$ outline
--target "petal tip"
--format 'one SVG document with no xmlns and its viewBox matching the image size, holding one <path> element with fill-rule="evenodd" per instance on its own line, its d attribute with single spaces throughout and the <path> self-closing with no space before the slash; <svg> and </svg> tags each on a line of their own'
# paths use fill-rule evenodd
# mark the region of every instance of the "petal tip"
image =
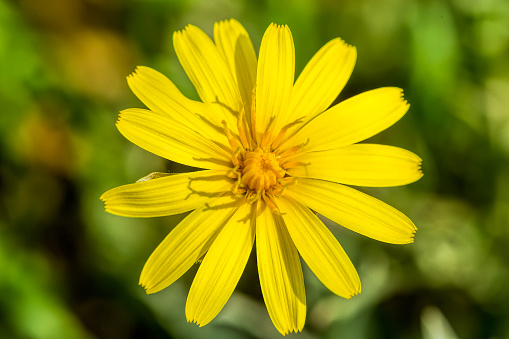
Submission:
<svg viewBox="0 0 509 339">
<path fill-rule="evenodd" d="M 358 282 L 358 286 L 353 287 L 350 294 L 346 296 L 345 295 L 345 299 L 350 299 L 361 293 L 361 286 L 360 281 L 356 281 Z"/>
<path fill-rule="evenodd" d="M 424 174 L 421 167 L 419 165 L 418 170 L 418 175 L 416 181 L 421 179 L 424 175 Z"/>
<path fill-rule="evenodd" d="M 281 334 L 282 336 L 286 336 L 286 335 L 294 333 L 298 333 L 302 331 L 303 327 L 304 326 L 299 326 L 301 327 L 295 327 L 283 330 L 276 328 Z"/>
<path fill-rule="evenodd" d="M 144 290 L 146 294 L 151 294 L 151 293 L 148 287 L 147 286 L 147 285 L 143 278 L 143 274 L 140 278 L 139 282 L 138 283 Z"/>
<path fill-rule="evenodd" d="M 115 126 L 118 127 L 116 128 L 120 130 L 120 126 L 122 122 L 123 121 L 121 121 L 123 117 L 122 116 L 122 112 L 119 113 L 121 114 L 119 114 L 115 123 Z"/>
<path fill-rule="evenodd" d="M 195 324 L 199 326 L 198 322 L 193 318 L 187 316 L 187 313 L 186 315 L 186 319 L 188 323 L 190 323 Z"/>
<path fill-rule="evenodd" d="M 161 288 L 156 288 L 157 283 L 154 283 L 154 281 L 149 279 L 148 276 L 147 272 L 144 270 L 142 270 L 139 281 L 139 285 L 144 289 L 146 294 L 152 294 L 157 292 L 161 290 Z"/>
<path fill-rule="evenodd" d="M 413 229 L 411 234 L 408 240 L 402 244 L 409 244 L 414 243 L 416 233 L 417 229 L 415 225 L 413 225 Z"/>
<path fill-rule="evenodd" d="M 236 19 L 232 18 L 228 19 L 218 21 L 220 22 L 215 22 L 214 24 L 215 26 L 219 26 L 235 24 L 240 24 Z"/>
<path fill-rule="evenodd" d="M 350 51 L 356 53 L 356 47 L 348 43 L 343 39 L 340 37 L 336 37 L 330 41 L 330 43 L 339 46 L 337 47 L 344 48 L 352 50 Z"/>
<path fill-rule="evenodd" d="M 101 200 L 101 201 L 106 202 L 106 199 L 108 191 L 104 193 L 98 198 Z"/>
<path fill-rule="evenodd" d="M 146 294 L 153 294 L 160 291 L 162 289 L 160 288 L 156 288 L 153 286 L 148 286 L 148 284 L 140 284 L 144 289 Z"/>
<path fill-rule="evenodd" d="M 195 32 L 201 32 L 201 29 L 196 26 L 191 24 L 187 24 L 183 29 L 179 31 L 182 34 L 191 34 Z"/>
<path fill-rule="evenodd" d="M 240 25 L 240 22 L 234 18 L 229 18 L 231 19 L 227 20 L 230 24 Z"/>
<path fill-rule="evenodd" d="M 345 296 L 345 299 L 349 300 L 358 294 L 356 291 L 355 293 L 353 293 L 347 296 Z"/>
<path fill-rule="evenodd" d="M 201 321 L 195 316 L 192 317 L 187 314 L 188 311 L 186 309 L 186 318 L 187 322 L 194 324 L 195 324 L 199 327 L 202 327 L 206 325 L 208 323 L 204 323 L 203 321 Z"/>
</svg>

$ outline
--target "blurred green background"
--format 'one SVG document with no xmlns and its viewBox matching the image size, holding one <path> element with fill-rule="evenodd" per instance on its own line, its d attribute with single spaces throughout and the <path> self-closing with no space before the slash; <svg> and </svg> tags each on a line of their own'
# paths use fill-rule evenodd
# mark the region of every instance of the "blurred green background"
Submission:
<svg viewBox="0 0 509 339">
<path fill-rule="evenodd" d="M 137 281 L 146 258 L 183 216 L 147 219 L 120 218 L 104 212 L 99 196 L 112 187 L 136 181 L 150 172 L 183 169 L 130 144 L 113 126 L 121 109 L 143 106 L 129 89 L 124 78 L 138 65 L 150 66 L 169 76 L 187 96 L 198 98 L 174 54 L 171 34 L 191 22 L 212 34 L 213 22 L 234 17 L 246 26 L 257 50 L 266 27 L 272 22 L 290 25 L 295 41 L 297 75 L 319 47 L 338 35 L 358 48 L 358 60 L 353 75 L 338 100 L 381 86 L 401 86 L 412 108 L 400 122 L 369 141 L 411 149 L 423 158 L 424 178 L 406 187 L 363 189 L 406 213 L 419 228 L 414 244 L 401 246 L 380 243 L 335 226 L 331 228 L 359 271 L 364 291 L 349 301 L 333 295 L 304 266 L 308 311 L 305 330 L 291 338 L 509 338 L 509 1 L 505 0 L 318 0 L 218 0 L 26 0 L 12 1 L 0 0 L 0 338 L 279 338 L 263 304 L 254 257 L 250 261 L 235 293 L 218 317 L 203 329 L 186 322 L 184 312 L 186 296 L 196 268 L 161 293 L 146 296 Z"/>
</svg>

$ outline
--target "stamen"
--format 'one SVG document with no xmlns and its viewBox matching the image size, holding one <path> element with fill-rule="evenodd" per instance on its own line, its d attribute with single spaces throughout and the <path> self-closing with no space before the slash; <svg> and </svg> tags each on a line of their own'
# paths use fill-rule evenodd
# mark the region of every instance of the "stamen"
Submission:
<svg viewBox="0 0 509 339">
<path fill-rule="evenodd" d="M 247 120 L 248 119 L 244 119 L 246 115 L 244 113 L 243 119 L 243 123 L 245 130 L 247 133 L 245 132 L 246 137 L 249 145 L 248 150 L 252 150 L 256 148 L 256 143 L 253 139 L 250 130 L 251 132 L 251 129 Z"/>
<path fill-rule="evenodd" d="M 238 155 L 242 152 L 243 148 L 239 146 L 232 155 L 232 157 L 238 157 Z"/>
<path fill-rule="evenodd" d="M 250 147 L 250 143 L 248 142 L 244 128 L 244 118 L 243 120 L 244 114 L 244 109 L 242 106 L 241 112 L 240 110 L 239 115 L 237 121 L 237 127 L 239 134 L 240 139 L 243 147 L 245 148 L 243 149 L 249 149 Z"/>
<path fill-rule="evenodd" d="M 267 206 L 271 211 L 272 213 L 277 215 L 281 215 L 281 213 L 278 208 L 276 203 L 272 196 L 273 195 L 268 195 L 264 192 L 262 196 L 263 199 Z"/>
<path fill-rule="evenodd" d="M 261 143 L 261 148 L 265 151 L 267 152 L 268 151 L 267 146 L 268 146 L 267 144 L 270 136 L 270 132 L 268 131 L 266 131 L 263 135 Z"/>
<path fill-rule="evenodd" d="M 278 179 L 278 181 L 281 185 L 282 188 L 280 192 L 279 191 L 279 196 L 280 196 L 284 195 L 288 187 L 292 186 L 297 184 L 297 178 L 293 177 L 288 177 L 286 178 Z"/>
<path fill-rule="evenodd" d="M 282 153 L 279 155 L 279 159 L 282 159 L 287 157 L 292 156 L 300 150 L 301 150 L 302 146 L 303 145 L 296 145 L 286 150 Z"/>
<path fill-rule="evenodd" d="M 281 130 L 274 141 L 273 140 L 272 147 L 271 145 L 272 150 L 277 148 L 280 144 L 285 135 L 287 130 L 291 127 L 299 123 L 303 123 L 302 122 L 303 117 L 302 117 L 293 122 L 283 126 Z"/>
<path fill-rule="evenodd" d="M 282 165 L 282 167 L 286 170 L 288 169 L 297 167 L 305 165 L 305 163 L 298 161 L 292 161 Z"/>
<path fill-rule="evenodd" d="M 234 179 L 236 178 L 240 178 L 241 176 L 241 172 L 239 170 L 239 165 L 236 166 L 228 171 L 227 174 L 227 176 Z"/>
<path fill-rule="evenodd" d="M 297 152 L 301 151 L 305 144 L 287 148 L 280 154 L 281 147 L 286 141 L 285 136 L 289 128 L 303 121 L 299 119 L 282 127 L 275 139 L 273 139 L 272 128 L 274 124 L 274 118 L 270 119 L 263 134 L 256 131 L 256 85 L 252 92 L 252 98 L 250 122 L 246 120 L 246 110 L 241 108 L 237 117 L 237 123 L 238 137 L 228 127 L 226 121 L 222 121 L 225 134 L 230 146 L 233 166 L 227 173 L 228 178 L 236 179 L 232 186 L 231 192 L 236 195 L 244 195 L 246 203 L 251 204 L 262 200 L 273 214 L 282 215 L 277 205 L 276 197 L 283 195 L 288 187 L 296 183 L 296 179 L 286 176 L 286 170 L 303 164 L 293 160 Z"/>
<path fill-rule="evenodd" d="M 236 175 L 237 179 L 237 182 L 233 185 L 232 189 L 232 193 L 237 195 L 240 194 L 245 193 L 246 189 L 241 187 L 245 187 L 244 186 L 241 179 L 242 174 L 239 170 L 239 166 L 235 166 L 233 169 L 228 172 L 227 177 L 228 175 L 231 179 L 232 178 L 231 174 Z"/>
<path fill-rule="evenodd" d="M 254 194 L 254 190 L 253 193 L 252 191 L 248 197 L 247 196 L 246 203 L 251 204 L 255 202 L 260 198 L 261 192 L 259 191 L 256 192 L 256 194 Z"/>
<path fill-rule="evenodd" d="M 268 142 L 271 135 L 271 126 L 274 120 L 275 119 L 271 119 L 269 122 L 268 127 L 267 125 L 266 130 L 264 133 L 262 137 L 261 144 L 260 146 L 263 151 L 268 152 Z"/>
<path fill-rule="evenodd" d="M 239 181 L 237 181 L 233 186 L 231 192 L 236 195 L 244 194 L 246 191 L 246 189 L 244 188 L 239 187 L 239 186 L 243 186 L 241 182 Z"/>
<path fill-rule="evenodd" d="M 282 191 L 282 187 L 279 181 L 284 179 L 278 179 L 274 185 L 269 189 L 269 193 L 275 196 L 280 196 L 280 192 Z"/>
<path fill-rule="evenodd" d="M 224 131 L 229 143 L 232 150 L 236 150 L 238 147 L 237 142 L 233 136 L 230 130 L 227 126 L 227 124 L 225 120 L 222 120 L 222 123 L 224 127 Z"/>
</svg>

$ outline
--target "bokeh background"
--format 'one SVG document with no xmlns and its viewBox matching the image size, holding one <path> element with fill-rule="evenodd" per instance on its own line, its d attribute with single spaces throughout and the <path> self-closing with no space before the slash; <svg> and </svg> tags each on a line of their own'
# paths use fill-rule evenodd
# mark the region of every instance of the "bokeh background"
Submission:
<svg viewBox="0 0 509 339">
<path fill-rule="evenodd" d="M 0 0 L 0 338 L 279 338 L 264 308 L 253 255 L 233 296 L 214 322 L 202 328 L 185 322 L 185 301 L 196 267 L 167 289 L 148 297 L 138 283 L 139 274 L 150 253 L 183 216 L 143 219 L 117 217 L 104 212 L 99 196 L 109 188 L 132 182 L 154 171 L 180 171 L 184 169 L 128 143 L 115 128 L 118 110 L 143 106 L 128 88 L 125 78 L 138 65 L 150 66 L 169 76 L 188 97 L 198 97 L 178 62 L 171 41 L 173 32 L 191 23 L 212 34 L 213 22 L 234 17 L 246 26 L 257 50 L 266 27 L 272 22 L 290 25 L 295 41 L 297 75 L 319 47 L 338 35 L 359 49 L 356 69 L 338 101 L 379 86 L 397 86 L 403 88 L 412 108 L 400 122 L 369 141 L 411 149 L 423 158 L 424 178 L 406 187 L 362 189 L 405 212 L 419 228 L 414 244 L 399 246 L 377 242 L 328 223 L 359 271 L 364 291 L 349 301 L 333 295 L 304 266 L 308 311 L 305 330 L 291 338 L 509 338 L 509 0 L 261 0 L 44 0 Z"/>
</svg>

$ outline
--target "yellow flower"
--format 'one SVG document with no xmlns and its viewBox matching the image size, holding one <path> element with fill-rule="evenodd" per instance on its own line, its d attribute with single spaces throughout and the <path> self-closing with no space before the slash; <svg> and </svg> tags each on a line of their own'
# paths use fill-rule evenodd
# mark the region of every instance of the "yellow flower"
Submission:
<svg viewBox="0 0 509 339">
<path fill-rule="evenodd" d="M 350 77 L 356 61 L 356 49 L 338 38 L 331 41 L 317 52 L 294 83 L 294 43 L 288 26 L 270 25 L 263 37 L 258 60 L 250 38 L 239 22 L 230 19 L 214 25 L 214 42 L 199 28 L 190 25 L 174 35 L 174 46 L 180 62 L 195 87 L 202 102 L 187 99 L 168 78 L 150 68 L 140 66 L 128 79 L 129 86 L 149 109 L 129 109 L 121 112 L 116 126 L 128 140 L 150 152 L 170 160 L 205 170 L 182 174 L 152 173 L 135 183 L 111 189 L 102 196 L 107 212 L 128 217 L 155 217 L 193 211 L 166 237 L 149 258 L 141 274 L 140 283 L 149 294 L 162 290 L 178 279 L 193 265 L 203 259 L 190 289 L 185 310 L 187 319 L 202 326 L 208 323 L 220 312 L 232 293 L 244 269 L 256 238 L 256 252 L 262 292 L 270 316 L 277 330 L 283 334 L 303 329 L 306 313 L 306 298 L 299 254 L 326 287 L 339 296 L 350 298 L 362 290 L 358 274 L 339 243 L 314 212 L 320 214 L 351 230 L 380 241 L 397 244 L 412 243 L 416 227 L 404 214 L 380 201 L 345 185 L 380 187 L 403 185 L 419 180 L 421 159 L 410 151 L 390 146 L 358 143 L 391 126 L 405 114 L 409 106 L 398 88 L 380 88 L 360 94 L 329 108 Z"/>
</svg>

